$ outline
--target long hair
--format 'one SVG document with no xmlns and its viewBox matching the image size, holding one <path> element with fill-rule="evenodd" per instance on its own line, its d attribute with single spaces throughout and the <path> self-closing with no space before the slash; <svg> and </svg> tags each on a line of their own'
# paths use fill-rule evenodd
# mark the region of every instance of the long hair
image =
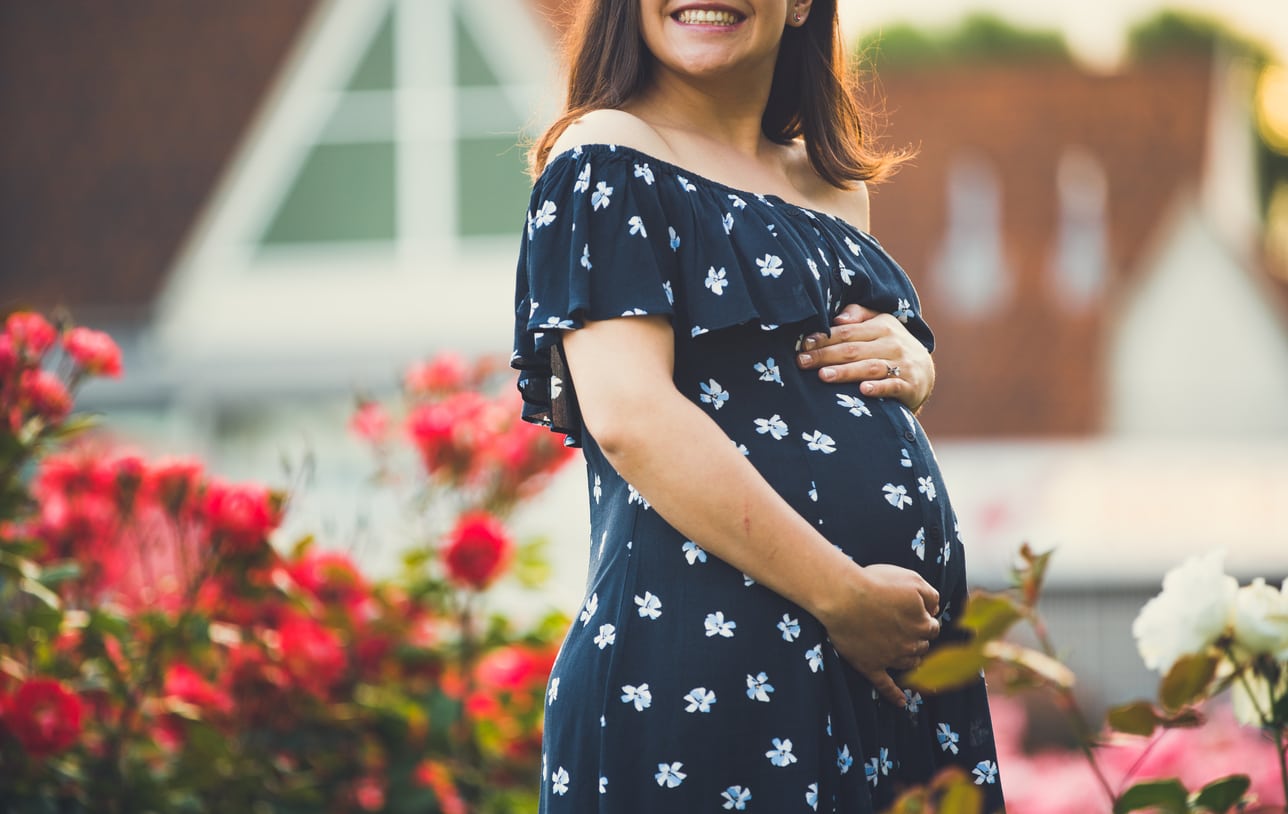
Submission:
<svg viewBox="0 0 1288 814">
<path fill-rule="evenodd" d="M 762 120 L 762 131 L 773 143 L 786 144 L 802 136 L 812 168 L 827 182 L 838 188 L 847 188 L 857 181 L 877 182 L 889 176 L 909 155 L 904 152 L 880 152 L 870 145 L 867 136 L 869 116 L 856 99 L 857 79 L 848 69 L 835 0 L 815 0 L 803 26 L 785 28 L 776 63 L 768 102 Z M 568 66 L 568 86 L 563 112 L 535 143 L 529 154 L 531 174 L 538 175 L 548 159 L 552 145 L 571 123 L 591 110 L 620 108 L 648 85 L 655 63 L 640 33 L 639 0 L 583 0 L 563 41 L 564 64 Z"/>
</svg>

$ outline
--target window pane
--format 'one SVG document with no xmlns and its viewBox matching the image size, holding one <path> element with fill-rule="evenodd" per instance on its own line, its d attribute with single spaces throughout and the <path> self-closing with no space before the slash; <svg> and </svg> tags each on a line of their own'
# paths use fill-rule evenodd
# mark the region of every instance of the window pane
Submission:
<svg viewBox="0 0 1288 814">
<path fill-rule="evenodd" d="M 367 90 L 386 90 L 393 89 L 395 85 L 394 34 L 394 14 L 392 10 L 385 18 L 350 80 L 347 89 L 356 91 Z"/>
<path fill-rule="evenodd" d="M 279 244 L 336 241 L 392 241 L 396 235 L 395 186 L 395 146 L 391 143 L 359 143 L 355 144 L 320 144 L 315 146 L 304 163 L 292 187 L 262 238 L 264 244 Z"/>
<path fill-rule="evenodd" d="M 459 233 L 464 236 L 517 233 L 522 224 L 529 188 L 523 149 L 518 145 L 516 135 L 463 138 L 458 141 L 458 197 Z"/>
<path fill-rule="evenodd" d="M 477 42 L 459 14 L 454 14 L 456 34 L 456 73 L 458 85 L 469 87 L 485 86 L 492 87 L 500 84 Z"/>
</svg>

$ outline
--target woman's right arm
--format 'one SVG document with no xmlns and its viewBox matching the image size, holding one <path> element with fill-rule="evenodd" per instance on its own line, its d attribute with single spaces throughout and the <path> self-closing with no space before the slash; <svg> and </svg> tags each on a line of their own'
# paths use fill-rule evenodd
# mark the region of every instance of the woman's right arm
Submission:
<svg viewBox="0 0 1288 814">
<path fill-rule="evenodd" d="M 585 426 L 616 470 L 676 529 L 734 567 L 810 612 L 825 625 L 834 648 L 891 702 L 903 706 L 904 696 L 886 670 L 910 668 L 938 634 L 938 594 L 914 571 L 887 565 L 859 566 L 823 536 L 774 491 L 713 420 L 673 386 L 673 332 L 665 317 L 647 316 L 588 322 L 581 329 L 564 332 L 563 345 Z"/>
</svg>

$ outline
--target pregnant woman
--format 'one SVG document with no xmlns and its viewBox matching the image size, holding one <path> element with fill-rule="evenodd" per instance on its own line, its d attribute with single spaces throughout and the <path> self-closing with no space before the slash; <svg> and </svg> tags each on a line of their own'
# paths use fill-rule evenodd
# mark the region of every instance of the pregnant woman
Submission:
<svg viewBox="0 0 1288 814">
<path fill-rule="evenodd" d="M 515 362 L 528 419 L 546 424 L 585 450 L 591 511 L 590 570 L 586 596 L 553 668 L 547 696 L 541 799 L 544 812 L 879 812 L 907 785 L 926 781 L 942 766 L 958 764 L 986 791 L 987 811 L 1003 807 L 984 682 L 929 698 L 898 687 L 897 672 L 914 666 L 965 601 L 964 557 L 951 507 L 927 438 L 910 411 L 881 388 L 904 374 L 899 342 L 909 335 L 929 349 L 933 340 L 908 277 L 869 233 L 867 187 L 898 161 L 866 145 L 845 75 L 834 0 L 589 0 L 579 5 L 570 46 L 567 109 L 533 150 L 538 170 L 518 267 Z M 846 345 L 831 326 L 843 309 L 857 305 L 888 315 L 848 327 Z M 849 352 L 872 357 L 856 368 L 799 369 Z M 855 373 L 875 366 L 889 379 L 859 385 Z"/>
</svg>

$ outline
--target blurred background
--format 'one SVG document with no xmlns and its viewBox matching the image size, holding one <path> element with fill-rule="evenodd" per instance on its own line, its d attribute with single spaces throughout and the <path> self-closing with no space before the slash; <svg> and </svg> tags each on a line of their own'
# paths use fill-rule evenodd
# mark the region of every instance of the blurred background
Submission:
<svg viewBox="0 0 1288 814">
<path fill-rule="evenodd" d="M 953 495 L 976 584 L 1000 588 L 1019 544 L 1057 549 L 1046 608 L 1091 701 L 1109 703 L 1153 690 L 1129 635 L 1130 622 L 1167 569 L 1191 553 L 1223 546 L 1232 573 L 1281 580 L 1288 571 L 1288 72 L 1288 6 L 1258 1 L 1192 3 L 1180 12 L 1155 2 L 843 1 L 843 25 L 863 59 L 884 146 L 915 146 L 919 157 L 873 195 L 873 231 L 915 280 L 938 339 L 938 387 L 923 415 Z M 82 403 L 105 414 L 111 433 L 148 451 L 198 453 L 219 473 L 297 487 L 289 525 L 353 552 L 369 571 L 391 570 L 398 542 L 383 533 L 395 511 L 370 488 L 371 456 L 344 428 L 357 396 L 393 396 L 405 365 L 433 353 L 509 354 L 514 266 L 527 197 L 524 148 L 560 104 L 556 43 L 570 11 L 560 0 L 49 0 L 0 6 L 0 311 L 64 308 L 80 323 L 111 331 L 125 349 L 126 378 L 87 387 Z M 543 600 L 571 612 L 580 603 L 587 545 L 584 475 L 574 466 L 519 522 L 552 538 L 557 580 Z"/>
</svg>

